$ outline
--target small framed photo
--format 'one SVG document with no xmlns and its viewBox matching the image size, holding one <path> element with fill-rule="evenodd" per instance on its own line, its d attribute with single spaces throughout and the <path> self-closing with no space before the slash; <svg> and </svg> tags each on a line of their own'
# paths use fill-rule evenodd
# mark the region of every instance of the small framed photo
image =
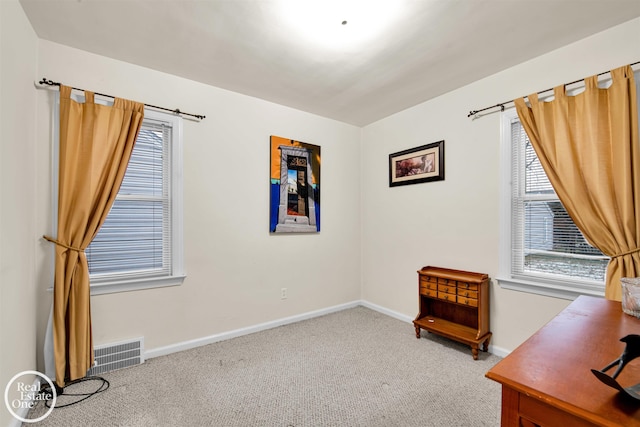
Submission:
<svg viewBox="0 0 640 427">
<path fill-rule="evenodd" d="M 394 153 L 389 155 L 389 187 L 444 180 L 445 176 L 444 159 L 444 140 L 437 142 Z"/>
</svg>

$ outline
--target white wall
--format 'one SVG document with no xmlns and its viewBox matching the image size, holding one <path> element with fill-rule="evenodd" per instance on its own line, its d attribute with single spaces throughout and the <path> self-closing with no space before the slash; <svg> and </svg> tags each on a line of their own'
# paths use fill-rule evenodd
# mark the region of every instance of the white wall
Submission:
<svg viewBox="0 0 640 427">
<path fill-rule="evenodd" d="M 39 62 L 38 75 L 73 86 L 206 116 L 200 123 L 184 120 L 184 188 L 185 264 L 188 276 L 182 286 L 97 296 L 91 298 L 94 339 L 96 346 L 144 335 L 147 350 L 208 336 L 358 300 L 360 296 L 360 183 L 360 128 L 216 88 L 42 40 L 38 53 Z M 321 146 L 321 233 L 313 235 L 269 235 L 270 134 Z M 37 90 L 39 112 L 37 151 L 39 167 L 50 171 L 50 111 L 54 92 L 47 90 Z M 38 198 L 43 202 L 37 218 L 41 234 L 51 232 L 48 207 L 51 198 L 50 179 L 39 181 Z M 45 293 L 50 283 L 50 246 L 41 250 L 38 266 L 44 276 L 38 290 Z M 39 343 L 42 343 L 46 320 L 43 316 L 39 324 Z M 46 312 L 51 300 L 50 295 L 41 305 L 41 311 Z M 280 300 L 280 290 L 288 287 L 288 299 Z"/>
<path fill-rule="evenodd" d="M 36 121 L 36 97 L 33 83 L 37 69 L 37 38 L 17 0 L 4 1 L 0 2 L 0 114 L 0 339 L 0 383 L 2 391 L 13 375 L 25 370 L 33 370 L 36 366 L 36 277 L 35 258 L 37 242 L 35 229 L 36 183 L 37 170 L 34 160 L 36 153 L 35 125 Z M 0 406 L 0 425 L 8 425 L 13 419 L 2 402 Z"/>
<path fill-rule="evenodd" d="M 411 317 L 417 314 L 417 270 L 426 265 L 432 265 L 487 273 L 495 279 L 498 271 L 500 114 L 492 114 L 473 120 L 466 117 L 469 111 L 489 106 L 640 60 L 640 19 L 636 19 L 499 73 L 364 127 L 362 143 L 362 263 L 363 299 Z M 491 289 L 491 328 L 494 334 L 492 344 L 503 350 L 512 350 L 565 307 L 570 301 L 501 289 L 494 280 Z M 388 154 L 440 140 L 445 140 L 445 180 L 394 188 L 388 187 Z"/>
</svg>

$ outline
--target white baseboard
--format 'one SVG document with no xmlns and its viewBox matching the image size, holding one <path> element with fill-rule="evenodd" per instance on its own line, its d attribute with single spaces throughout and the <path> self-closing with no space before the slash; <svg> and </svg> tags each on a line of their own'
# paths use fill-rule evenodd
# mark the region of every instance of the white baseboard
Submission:
<svg viewBox="0 0 640 427">
<path fill-rule="evenodd" d="M 343 304 L 301 314 L 280 319 L 230 331 L 205 337 L 148 350 L 144 354 L 145 360 L 148 359 L 194 348 L 209 344 L 234 338 L 266 330 L 280 326 L 297 322 L 355 307 L 361 305 L 361 301 L 354 301 L 352 302 Z"/>
<path fill-rule="evenodd" d="M 409 323 L 413 323 L 414 318 L 378 305 L 367 301 L 361 300 L 360 305 L 397 319 Z"/>
<path fill-rule="evenodd" d="M 147 350 L 144 354 L 144 360 L 166 355 L 234 338 L 305 320 L 317 317 L 358 306 L 363 306 L 394 318 L 411 324 L 414 318 L 378 305 L 364 300 L 357 300 L 351 302 L 280 319 L 222 333 L 187 341 Z M 487 351 L 500 357 L 506 357 L 510 352 L 502 348 L 490 345 Z"/>
<path fill-rule="evenodd" d="M 22 421 L 21 421 L 14 417 L 10 415 L 8 415 L 12 417 L 11 418 L 9 422 L 8 427 L 20 427 L 23 425 Z M 20 416 L 24 418 L 27 416 L 28 412 L 24 414 L 19 414 Z"/>
<path fill-rule="evenodd" d="M 489 352 L 499 357 L 505 358 L 503 357 L 505 357 L 511 353 L 511 351 L 505 349 L 500 347 L 495 346 L 490 344 L 488 348 L 488 352 Z"/>
<path fill-rule="evenodd" d="M 23 424 L 23 422 L 14 417 L 11 414 L 9 415 L 11 418 L 8 424 L 8 427 L 21 427 Z M 17 414 L 25 419 L 28 414 L 28 410 L 23 414 L 23 413 Z"/>
<path fill-rule="evenodd" d="M 395 311 L 386 308 L 372 303 L 367 301 L 360 301 L 360 305 L 397 319 L 408 323 L 412 323 L 414 319 L 411 317 Z M 490 344 L 488 348 L 488 352 L 495 355 L 503 358 L 507 356 L 510 352 L 510 351 L 500 347 L 495 346 Z"/>
<path fill-rule="evenodd" d="M 10 413 L 8 414 L 11 418 L 9 424 L 8 422 L 8 427 L 19 427 L 23 426 L 23 422 L 21 421 Z M 28 415 L 30 408 L 21 408 L 16 411 L 17 413 L 16 415 L 24 419 L 26 419 Z M 40 383 L 35 378 L 31 386 L 32 390 L 36 389 Z"/>
</svg>

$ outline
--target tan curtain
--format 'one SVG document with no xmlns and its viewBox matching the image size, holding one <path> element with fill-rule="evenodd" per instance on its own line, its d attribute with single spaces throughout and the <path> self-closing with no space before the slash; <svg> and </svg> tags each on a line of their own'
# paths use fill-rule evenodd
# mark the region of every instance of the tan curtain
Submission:
<svg viewBox="0 0 640 427">
<path fill-rule="evenodd" d="M 519 117 L 549 179 L 565 208 L 588 242 L 612 258 L 607 269 L 605 295 L 607 299 L 621 300 L 620 278 L 640 276 L 640 167 L 638 132 L 638 117 L 635 82 L 632 67 L 626 66 L 611 71 L 612 85 L 606 89 L 599 88 L 596 76 L 585 79 L 585 91 L 575 96 L 567 96 L 564 85 L 554 88 L 555 99 L 550 102 L 540 102 L 536 93 L 528 96 L 531 107 L 527 107 L 523 98 L 515 101 Z"/>
<path fill-rule="evenodd" d="M 53 307 L 53 335 L 56 381 L 60 387 L 67 381 L 85 377 L 93 362 L 88 264 L 84 251 L 94 238 L 105 219 L 120 188 L 143 117 L 143 104 L 116 98 L 113 106 L 95 105 L 93 92 L 85 92 L 86 103 L 79 103 L 70 99 L 71 87 L 61 86 L 60 95 L 59 189 L 58 194 L 58 222 L 57 239 L 45 238 L 56 243 Z"/>
</svg>

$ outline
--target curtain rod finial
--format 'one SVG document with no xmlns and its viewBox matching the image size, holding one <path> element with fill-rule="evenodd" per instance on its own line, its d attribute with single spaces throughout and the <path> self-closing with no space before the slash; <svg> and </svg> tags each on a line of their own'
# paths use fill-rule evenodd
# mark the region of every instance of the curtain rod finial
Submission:
<svg viewBox="0 0 640 427">
<path fill-rule="evenodd" d="M 42 84 L 52 86 L 60 86 L 60 83 L 52 81 L 52 80 L 47 79 L 43 77 L 39 84 Z"/>
</svg>

